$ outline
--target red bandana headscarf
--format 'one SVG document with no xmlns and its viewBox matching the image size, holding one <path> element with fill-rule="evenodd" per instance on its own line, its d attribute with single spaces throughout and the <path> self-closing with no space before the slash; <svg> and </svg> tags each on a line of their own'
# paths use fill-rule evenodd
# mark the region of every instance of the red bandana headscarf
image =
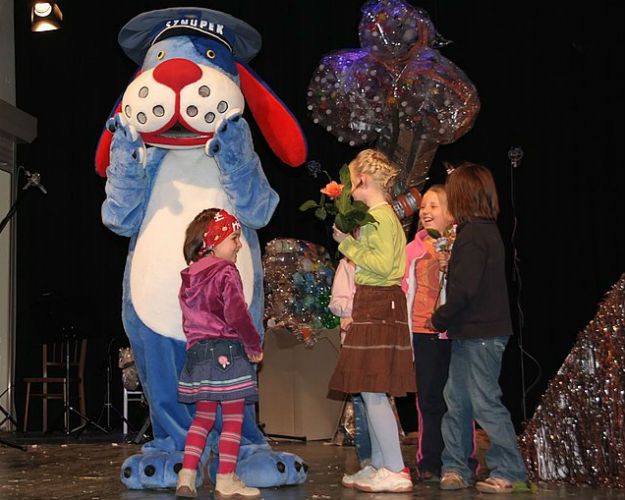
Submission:
<svg viewBox="0 0 625 500">
<path fill-rule="evenodd" d="M 203 235 L 203 245 L 200 254 L 205 255 L 213 249 L 217 245 L 226 239 L 229 235 L 238 230 L 240 230 L 240 224 L 236 217 L 235 217 L 225 210 L 222 209 L 216 213 L 212 220 L 208 223 L 206 231 Z"/>
</svg>

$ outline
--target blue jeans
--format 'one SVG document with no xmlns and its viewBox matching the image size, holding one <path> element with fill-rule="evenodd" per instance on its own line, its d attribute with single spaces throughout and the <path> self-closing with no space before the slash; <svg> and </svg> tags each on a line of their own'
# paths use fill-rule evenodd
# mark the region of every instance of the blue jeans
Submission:
<svg viewBox="0 0 625 500">
<path fill-rule="evenodd" d="M 369 427 L 364 402 L 360 394 L 352 394 L 352 400 L 354 417 L 355 431 L 354 442 L 357 454 L 360 464 L 366 460 L 371 461 L 372 455 L 371 444 L 371 440 L 369 432 Z"/>
<path fill-rule="evenodd" d="M 498 382 L 501 366 L 502 356 L 509 337 L 493 337 L 457 340 L 452 340 L 452 349 L 448 380 L 444 390 L 444 396 L 448 411 L 444 416 L 442 422 L 442 433 L 445 446 L 442 456 L 442 472 L 454 471 L 460 474 L 467 483 L 473 482 L 472 473 L 468 464 L 473 445 L 472 419 L 474 419 L 487 434 L 491 444 L 486 454 L 486 463 L 492 477 L 513 481 L 527 481 L 525 466 L 517 445 L 517 437 L 508 411 L 501 401 L 502 393 Z"/>
</svg>

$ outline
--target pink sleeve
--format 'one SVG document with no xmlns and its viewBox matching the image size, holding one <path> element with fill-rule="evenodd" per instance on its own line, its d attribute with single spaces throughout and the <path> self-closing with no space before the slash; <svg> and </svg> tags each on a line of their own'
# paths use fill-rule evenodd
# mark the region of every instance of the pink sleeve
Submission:
<svg viewBox="0 0 625 500">
<path fill-rule="evenodd" d="M 256 328 L 244 298 L 242 281 L 236 267 L 232 266 L 225 270 L 225 277 L 223 285 L 224 309 L 224 316 L 228 325 L 237 331 L 240 340 L 244 347 L 245 351 L 248 356 L 255 356 L 262 353 L 261 338 Z"/>
<path fill-rule="evenodd" d="M 415 257 L 415 248 L 417 244 L 413 239 L 406 247 L 406 264 L 404 276 L 401 283 L 401 287 L 403 292 L 407 294 L 409 290 L 409 277 L 411 265 Z"/>
<path fill-rule="evenodd" d="M 332 285 L 330 302 L 328 307 L 332 313 L 340 317 L 350 317 L 352 312 L 353 299 L 355 291 L 355 266 L 345 259 L 341 259 L 337 267 Z"/>
</svg>

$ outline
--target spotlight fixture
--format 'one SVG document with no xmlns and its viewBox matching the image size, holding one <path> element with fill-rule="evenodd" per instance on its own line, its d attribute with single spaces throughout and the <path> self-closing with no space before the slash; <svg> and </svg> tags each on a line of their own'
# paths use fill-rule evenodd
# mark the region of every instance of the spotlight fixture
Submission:
<svg viewBox="0 0 625 500">
<path fill-rule="evenodd" d="M 55 1 L 48 1 L 32 0 L 31 17 L 31 31 L 38 32 L 56 30 L 60 28 L 63 17 L 62 13 Z"/>
</svg>

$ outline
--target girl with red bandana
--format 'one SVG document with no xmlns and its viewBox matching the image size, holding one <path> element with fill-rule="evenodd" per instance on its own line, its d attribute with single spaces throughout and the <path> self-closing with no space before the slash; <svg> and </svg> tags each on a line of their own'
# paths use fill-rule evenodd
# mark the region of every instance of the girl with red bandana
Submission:
<svg viewBox="0 0 625 500">
<path fill-rule="evenodd" d="M 263 355 L 260 335 L 256 329 L 244 299 L 242 281 L 235 264 L 241 244 L 240 239 L 241 232 L 238 220 L 225 210 L 207 209 L 198 214 L 187 228 L 183 252 L 189 266 L 181 272 L 182 282 L 179 295 L 183 316 L 183 327 L 187 340 L 186 363 L 180 375 L 178 387 L 178 400 L 183 403 L 196 405 L 196 414 L 187 434 L 182 467 L 178 475 L 176 496 L 195 497 L 197 468 L 206 443 L 206 437 L 213 427 L 218 403 L 221 407 L 223 418 L 223 428 L 219 441 L 219 463 L 215 491 L 223 496 L 237 495 L 247 497 L 260 496 L 260 490 L 246 486 L 235 474 L 245 403 L 258 400 L 256 374 L 252 363 L 261 362 Z"/>
</svg>

